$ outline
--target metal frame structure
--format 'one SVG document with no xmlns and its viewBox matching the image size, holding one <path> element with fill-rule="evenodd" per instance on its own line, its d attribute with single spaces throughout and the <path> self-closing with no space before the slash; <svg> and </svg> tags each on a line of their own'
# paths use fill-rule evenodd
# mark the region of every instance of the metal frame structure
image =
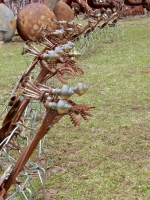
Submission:
<svg viewBox="0 0 150 200">
<path fill-rule="evenodd" d="M 44 144 L 45 138 L 51 128 L 65 115 L 69 115 L 70 119 L 74 126 L 79 125 L 80 121 L 77 116 L 82 117 L 86 122 L 91 115 L 89 112 L 93 107 L 81 104 L 78 105 L 69 98 L 75 94 L 82 95 L 88 90 L 87 86 L 82 83 L 78 83 L 75 87 L 70 87 L 66 85 L 69 78 L 73 78 L 84 75 L 83 70 L 77 65 L 76 60 L 80 55 L 75 48 L 75 43 L 82 37 L 86 38 L 97 28 L 102 29 L 112 20 L 117 16 L 115 14 L 99 27 L 99 23 L 103 20 L 103 15 L 98 14 L 94 21 L 90 19 L 84 28 L 72 21 L 68 22 L 64 21 L 52 21 L 57 24 L 57 29 L 54 31 L 48 26 L 38 31 L 42 35 L 42 39 L 36 44 L 29 41 L 26 42 L 23 49 L 22 54 L 33 57 L 32 62 L 18 80 L 15 85 L 11 93 L 11 98 L 7 105 L 5 105 L 1 115 L 2 117 L 6 112 L 0 131 L 0 171 L 2 175 L 0 181 L 0 200 L 6 199 L 7 200 L 11 199 L 17 195 L 19 195 L 20 199 L 33 199 L 34 195 L 38 196 L 38 193 L 32 181 L 32 177 L 36 174 L 36 176 L 40 181 L 42 188 L 43 199 L 46 200 L 46 192 L 45 187 L 47 166 L 53 162 L 46 153 L 44 149 Z M 62 86 L 58 88 L 54 83 L 56 79 Z M 41 164 L 41 157 L 44 158 L 44 163 L 45 167 Z"/>
</svg>

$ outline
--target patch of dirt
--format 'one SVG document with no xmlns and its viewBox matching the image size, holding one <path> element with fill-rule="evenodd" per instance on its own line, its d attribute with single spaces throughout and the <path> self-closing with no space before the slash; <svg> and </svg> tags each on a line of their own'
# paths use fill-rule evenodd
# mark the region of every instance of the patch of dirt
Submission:
<svg viewBox="0 0 150 200">
<path fill-rule="evenodd" d="M 13 37 L 11 42 L 24 42 L 24 40 L 17 34 L 16 33 Z"/>
</svg>

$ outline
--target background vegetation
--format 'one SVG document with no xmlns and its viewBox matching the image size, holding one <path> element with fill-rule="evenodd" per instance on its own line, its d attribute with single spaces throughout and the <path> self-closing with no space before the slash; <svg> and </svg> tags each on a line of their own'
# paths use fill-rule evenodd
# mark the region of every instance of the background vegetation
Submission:
<svg viewBox="0 0 150 200">
<path fill-rule="evenodd" d="M 101 200 L 146 200 L 150 199 L 150 94 L 150 32 L 150 18 L 131 18 L 119 20 L 118 29 L 120 26 L 120 32 L 115 34 L 110 38 L 105 38 L 101 34 L 95 43 L 95 48 L 88 49 L 90 50 L 77 61 L 86 74 L 82 77 L 69 81 L 70 86 L 75 86 L 78 82 L 82 82 L 88 86 L 89 90 L 82 97 L 74 96 L 75 101 L 79 103 L 83 103 L 96 107 L 92 111 L 92 116 L 88 122 L 81 120 L 81 125 L 74 128 L 67 116 L 63 117 L 60 122 L 53 127 L 47 136 L 47 142 L 45 146 L 46 151 L 52 160 L 57 170 L 51 170 L 46 185 L 47 190 L 53 190 L 55 194 L 52 195 L 52 199 L 59 200 Z M 1 108 L 2 108 L 5 97 L 8 96 L 18 76 L 28 66 L 25 59 L 21 55 L 22 49 L 24 42 L 13 42 L 5 44 L 1 50 L 0 67 Z"/>
</svg>

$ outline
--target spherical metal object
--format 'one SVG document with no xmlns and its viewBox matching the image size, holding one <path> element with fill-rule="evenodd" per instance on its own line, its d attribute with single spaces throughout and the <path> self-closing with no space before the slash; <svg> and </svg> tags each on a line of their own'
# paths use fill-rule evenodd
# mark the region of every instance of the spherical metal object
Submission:
<svg viewBox="0 0 150 200">
<path fill-rule="evenodd" d="M 56 6 L 53 11 L 54 11 L 55 15 L 56 15 L 57 21 L 59 21 L 64 20 L 68 22 L 74 20 L 74 13 L 72 9 L 65 3 L 61 1 L 56 5 Z"/>
<path fill-rule="evenodd" d="M 56 19 L 56 17 L 54 13 L 49 6 L 39 3 L 33 3 L 26 6 L 19 12 L 17 20 L 17 29 L 18 33 L 22 39 L 26 41 L 26 40 L 37 41 L 41 39 L 42 37 L 41 33 L 39 31 L 47 25 L 51 27 L 54 31 L 55 30 L 57 26 L 52 20 L 53 19 L 57 20 Z"/>
<path fill-rule="evenodd" d="M 11 41 L 12 38 L 16 29 L 16 20 L 14 16 L 12 11 L 6 6 L 4 4 L 0 3 L 0 41 L 8 42 Z"/>
</svg>

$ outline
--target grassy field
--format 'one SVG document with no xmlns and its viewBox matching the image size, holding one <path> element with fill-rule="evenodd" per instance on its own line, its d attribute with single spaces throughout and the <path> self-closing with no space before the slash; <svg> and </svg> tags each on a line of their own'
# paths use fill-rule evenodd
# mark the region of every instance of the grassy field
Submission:
<svg viewBox="0 0 150 200">
<path fill-rule="evenodd" d="M 76 96 L 74 98 L 75 102 L 87 104 L 96 108 L 92 110 L 92 116 L 88 122 L 81 120 L 81 125 L 77 127 L 73 127 L 68 116 L 63 117 L 60 122 L 53 127 L 47 136 L 47 142 L 45 146 L 46 151 L 57 168 L 50 171 L 50 175 L 47 179 L 46 185 L 47 191 L 55 193 L 51 199 L 56 200 L 139 200 L 150 200 L 150 41 L 149 37 L 150 33 L 150 18 L 130 18 L 130 20 L 120 20 L 117 27 L 121 27 L 120 34 L 123 32 L 123 36 L 117 38 L 114 33 L 114 38 L 105 40 L 100 37 L 95 44 L 95 49 L 90 50 L 78 60 L 78 63 L 85 72 L 85 76 L 69 81 L 70 86 L 75 86 L 78 82 L 82 82 L 89 87 L 88 91 L 82 97 Z M 1 54 L 0 73 L 1 105 L 4 98 L 8 96 L 19 74 L 23 72 L 27 67 L 28 63 L 21 55 L 22 49 L 24 42 L 12 42 L 4 45 L 4 48 L 0 50 Z M 51 200 L 49 196 L 46 200 Z"/>
</svg>

